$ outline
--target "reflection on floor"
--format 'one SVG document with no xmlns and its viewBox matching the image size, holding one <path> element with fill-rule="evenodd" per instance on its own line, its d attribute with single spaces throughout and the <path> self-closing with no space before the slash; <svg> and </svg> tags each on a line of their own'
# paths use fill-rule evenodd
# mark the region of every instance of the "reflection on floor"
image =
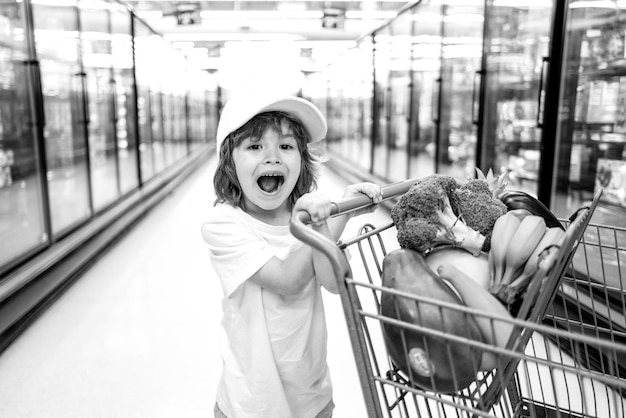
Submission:
<svg viewBox="0 0 626 418">
<path fill-rule="evenodd" d="M 212 178 L 215 161 L 211 161 L 150 213 L 112 249 L 53 306 L 0 356 L 0 417 L 14 418 L 125 417 L 211 417 L 215 390 L 221 366 L 218 345 L 221 291 L 218 279 L 208 276 L 208 257 L 199 232 L 204 210 L 213 204 Z M 336 418 L 366 417 L 356 370 L 340 302 L 337 296 L 326 294 L 326 310 L 329 321 L 329 361 L 335 389 Z M 320 188 L 332 198 L 340 198 L 346 182 L 328 170 L 323 170 Z M 381 209 L 374 214 L 352 220 L 346 233 L 351 234 L 365 221 L 380 224 L 389 220 L 389 214 Z"/>
</svg>

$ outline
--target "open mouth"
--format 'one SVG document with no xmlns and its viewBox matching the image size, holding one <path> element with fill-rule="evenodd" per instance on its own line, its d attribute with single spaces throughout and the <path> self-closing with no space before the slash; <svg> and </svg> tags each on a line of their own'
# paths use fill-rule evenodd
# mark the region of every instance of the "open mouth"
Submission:
<svg viewBox="0 0 626 418">
<path fill-rule="evenodd" d="M 270 174 L 262 175 L 257 181 L 257 183 L 262 190 L 267 193 L 272 193 L 276 191 L 281 187 L 284 182 L 284 177 L 282 174 L 274 173 L 268 173 Z"/>
</svg>

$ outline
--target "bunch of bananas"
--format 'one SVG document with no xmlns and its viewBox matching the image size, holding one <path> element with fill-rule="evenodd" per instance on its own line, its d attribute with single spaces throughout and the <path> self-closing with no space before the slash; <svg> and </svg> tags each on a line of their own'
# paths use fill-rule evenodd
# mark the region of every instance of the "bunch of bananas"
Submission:
<svg viewBox="0 0 626 418">
<path fill-rule="evenodd" d="M 536 215 L 527 208 L 511 209 L 495 221 L 491 236 L 491 246 L 487 259 L 488 281 L 476 280 L 468 275 L 468 270 L 476 274 L 475 268 L 461 268 L 456 260 L 438 260 L 434 261 L 433 267 L 441 278 L 451 285 L 466 306 L 483 312 L 474 316 L 475 322 L 481 333 L 484 342 L 493 347 L 506 348 L 508 341 L 513 334 L 514 328 L 511 314 L 508 309 L 526 290 L 539 267 L 544 250 L 558 246 L 565 233 L 561 227 L 548 226 L 544 216 Z M 485 350 L 482 355 L 480 369 L 484 371 L 492 370 L 497 367 L 499 354 L 495 351 Z"/>
<path fill-rule="evenodd" d="M 512 210 L 497 219 L 494 225 L 491 239 L 492 244 L 488 256 L 490 275 L 489 291 L 493 294 L 505 305 L 510 305 L 527 287 L 538 268 L 542 252 L 546 249 L 559 245 L 564 235 L 564 230 L 559 227 L 548 227 L 543 217 L 535 215 L 525 210 Z"/>
</svg>

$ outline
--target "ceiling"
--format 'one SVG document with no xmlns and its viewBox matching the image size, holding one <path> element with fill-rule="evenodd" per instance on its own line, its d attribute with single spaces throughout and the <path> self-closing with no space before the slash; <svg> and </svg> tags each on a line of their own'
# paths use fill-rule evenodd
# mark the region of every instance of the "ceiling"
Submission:
<svg viewBox="0 0 626 418">
<path fill-rule="evenodd" d="M 177 2 L 156 0 L 125 1 L 154 29 L 186 53 L 188 57 L 204 68 L 209 69 L 216 66 L 225 44 L 240 41 L 257 42 L 266 41 L 281 42 L 296 45 L 307 55 L 314 49 L 344 49 L 361 36 L 371 31 L 396 15 L 398 11 L 413 2 L 398 0 L 374 1 L 370 0 L 356 1 L 307 1 L 303 0 L 269 1 L 258 0 L 246 1 L 236 1 L 230 0 Z"/>
</svg>

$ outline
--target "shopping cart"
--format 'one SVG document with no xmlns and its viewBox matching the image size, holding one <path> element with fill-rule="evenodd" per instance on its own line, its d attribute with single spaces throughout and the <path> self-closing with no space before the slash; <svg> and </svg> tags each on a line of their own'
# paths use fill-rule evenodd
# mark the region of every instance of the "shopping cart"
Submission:
<svg viewBox="0 0 626 418">
<path fill-rule="evenodd" d="M 626 299 L 623 283 L 626 267 L 626 230 L 610 226 L 588 224 L 599 199 L 599 192 L 588 207 L 581 208 L 568 220 L 562 220 L 566 232 L 563 245 L 550 252 L 533 279 L 514 318 L 492 315 L 461 305 L 448 304 L 419 295 L 405 294 L 381 285 L 382 261 L 387 253 L 398 247 L 395 228 L 392 222 L 381 226 L 365 224 L 355 237 L 335 244 L 305 225 L 309 221 L 307 212 L 296 213 L 292 220 L 291 231 L 299 239 L 325 253 L 331 261 L 340 284 L 340 294 L 366 407 L 369 417 L 454 417 L 469 416 L 492 417 L 626 417 Z M 485 371 L 476 366 L 474 381 L 454 393 L 441 393 L 419 387 L 393 363 L 388 354 L 382 329 L 386 323 L 432 338 L 438 338 L 450 345 L 461 344 L 495 354 L 498 367 Z M 499 321 L 510 322 L 515 328 L 505 348 L 443 332 L 436 328 L 406 323 L 381 314 L 381 296 L 386 293 L 414 300 L 416 304 L 436 305 L 441 311 L 460 312 L 464 315 L 488 317 L 493 326 Z M 368 198 L 359 197 L 334 203 L 332 214 L 342 214 L 371 204 Z M 415 181 L 410 180 L 383 187 L 385 199 L 392 199 L 406 192 Z"/>
</svg>

